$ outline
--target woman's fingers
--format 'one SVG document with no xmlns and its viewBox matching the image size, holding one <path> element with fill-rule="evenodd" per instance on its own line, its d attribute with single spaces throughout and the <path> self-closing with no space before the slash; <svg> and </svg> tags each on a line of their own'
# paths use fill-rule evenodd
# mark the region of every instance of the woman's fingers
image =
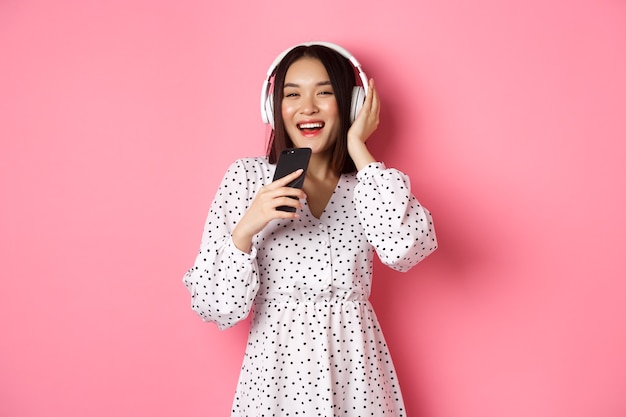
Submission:
<svg viewBox="0 0 626 417">
<path fill-rule="evenodd" d="M 376 117 L 377 120 L 378 118 L 380 109 L 379 98 L 378 93 L 374 85 L 374 83 L 373 79 L 371 80 L 370 81 L 370 90 L 373 94 L 370 94 L 371 98 L 371 109 L 370 113 Z"/>
<path fill-rule="evenodd" d="M 368 107 L 369 113 L 368 111 L 368 116 L 372 119 L 377 122 L 379 115 L 380 107 L 378 94 L 374 84 L 374 80 L 370 78 L 369 83 L 369 93 L 367 98 L 369 99 Z"/>
<path fill-rule="evenodd" d="M 379 124 L 379 120 L 380 104 L 378 94 L 373 79 L 369 79 L 369 87 L 365 102 L 358 115 L 355 121 L 350 128 L 348 132 L 348 139 L 353 138 L 361 142 L 365 143 L 369 137 L 377 128 Z"/>
<path fill-rule="evenodd" d="M 303 169 L 299 169 L 285 176 L 274 181 L 266 187 L 270 188 L 275 187 L 277 187 L 276 188 L 285 186 L 297 178 L 303 173 Z"/>
<path fill-rule="evenodd" d="M 296 179 L 303 173 L 303 169 L 299 169 L 263 187 L 264 193 L 269 200 L 270 204 L 274 208 L 278 207 L 282 205 L 287 205 L 291 207 L 299 208 L 299 201 L 301 199 L 305 199 L 306 195 L 301 189 L 287 186 Z M 290 204 L 282 204 L 276 201 L 282 197 L 291 197 L 289 203 Z M 294 204 L 294 199 L 296 200 Z"/>
<path fill-rule="evenodd" d="M 258 193 L 253 203 L 258 202 L 262 211 L 270 211 L 269 215 L 281 213 L 272 213 L 280 206 L 287 206 L 297 208 L 301 208 L 300 200 L 306 198 L 305 194 L 300 188 L 290 187 L 287 185 L 303 174 L 303 170 L 299 169 L 261 188 Z"/>
</svg>

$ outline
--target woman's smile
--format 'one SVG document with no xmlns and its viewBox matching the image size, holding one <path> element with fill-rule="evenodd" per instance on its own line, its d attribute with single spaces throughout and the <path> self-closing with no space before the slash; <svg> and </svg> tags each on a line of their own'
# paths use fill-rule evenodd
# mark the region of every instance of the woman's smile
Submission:
<svg viewBox="0 0 626 417">
<path fill-rule="evenodd" d="M 307 121 L 297 124 L 298 129 L 302 132 L 303 135 L 309 137 L 314 136 L 321 132 L 325 125 L 324 121 Z"/>
</svg>

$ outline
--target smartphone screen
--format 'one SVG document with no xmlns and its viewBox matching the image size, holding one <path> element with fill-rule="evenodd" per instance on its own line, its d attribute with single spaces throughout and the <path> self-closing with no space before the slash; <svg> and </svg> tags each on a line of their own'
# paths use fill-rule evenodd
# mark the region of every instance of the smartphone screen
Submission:
<svg viewBox="0 0 626 417">
<path fill-rule="evenodd" d="M 280 153 L 273 179 L 274 181 L 287 175 L 299 169 L 303 169 L 303 173 L 293 181 L 286 186 L 302 189 L 306 172 L 311 154 L 311 148 L 287 148 Z M 295 207 L 279 206 L 277 210 L 295 212 Z"/>
</svg>

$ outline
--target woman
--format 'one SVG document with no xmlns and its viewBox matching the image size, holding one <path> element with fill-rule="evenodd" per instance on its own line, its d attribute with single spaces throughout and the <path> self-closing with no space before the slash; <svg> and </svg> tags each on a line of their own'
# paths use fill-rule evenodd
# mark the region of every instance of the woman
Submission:
<svg viewBox="0 0 626 417">
<path fill-rule="evenodd" d="M 411 193 L 407 176 L 376 161 L 365 144 L 379 124 L 379 100 L 373 80 L 368 81 L 366 97 L 353 123 L 350 116 L 352 91 L 356 83 L 355 71 L 344 50 L 334 44 L 303 44 L 286 52 L 275 68 L 270 107 L 272 130 L 267 157 L 237 159 L 228 169 L 210 209 L 198 257 L 183 279 L 192 296 L 192 308 L 206 321 L 213 321 L 223 330 L 252 314 L 248 343 L 233 404 L 232 416 L 405 416 L 405 410 L 396 374 L 382 333 L 369 300 L 374 250 L 385 265 L 405 272 L 437 248 L 430 214 Z M 272 183 L 277 156 L 287 147 L 310 147 L 312 154 L 302 190 L 285 186 L 303 173 L 299 170 Z M 275 209 L 280 205 L 294 207 L 295 213 Z"/>
</svg>

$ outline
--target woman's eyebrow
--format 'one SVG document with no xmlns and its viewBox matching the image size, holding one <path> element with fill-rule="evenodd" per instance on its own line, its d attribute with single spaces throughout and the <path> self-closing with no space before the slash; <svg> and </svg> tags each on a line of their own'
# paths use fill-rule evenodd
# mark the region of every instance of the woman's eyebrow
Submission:
<svg viewBox="0 0 626 417">
<path fill-rule="evenodd" d="M 286 83 L 284 84 L 284 88 L 286 88 L 291 87 L 296 88 L 300 87 L 300 85 L 295 83 Z M 317 86 L 321 86 L 332 85 L 330 81 L 322 81 L 315 84 Z"/>
</svg>

